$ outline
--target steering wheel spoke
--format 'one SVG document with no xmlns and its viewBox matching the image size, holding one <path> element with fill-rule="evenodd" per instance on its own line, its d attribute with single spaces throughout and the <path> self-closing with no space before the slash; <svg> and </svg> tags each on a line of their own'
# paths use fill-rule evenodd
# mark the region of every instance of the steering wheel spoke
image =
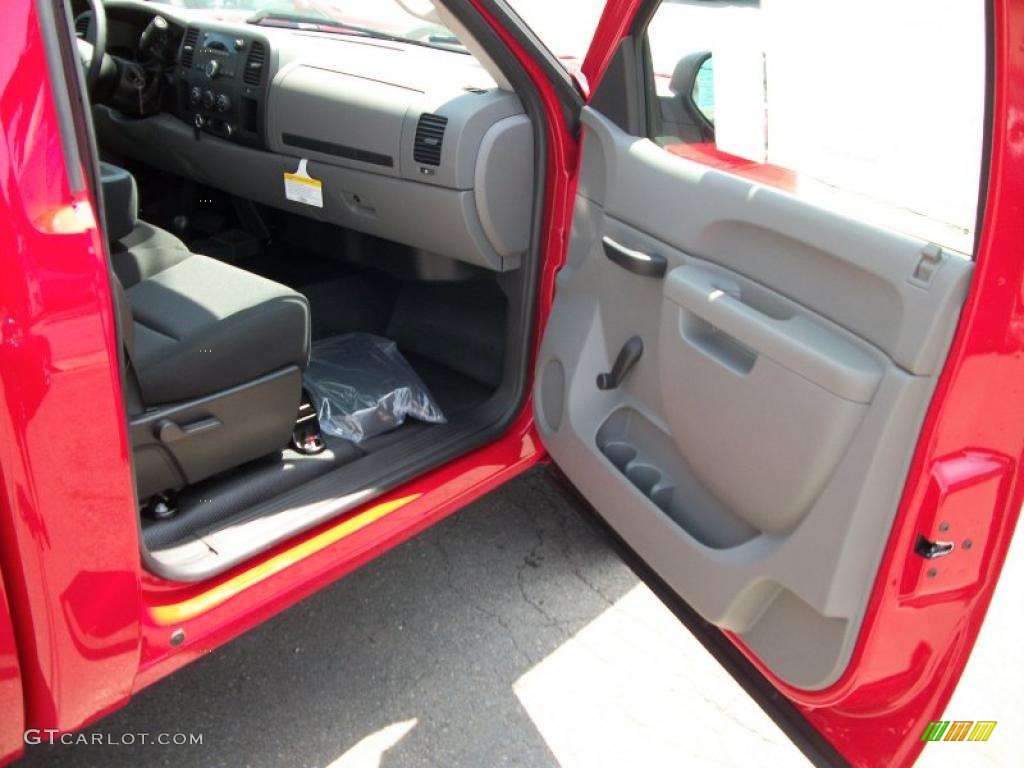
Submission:
<svg viewBox="0 0 1024 768">
<path fill-rule="evenodd" d="M 94 46 L 86 40 L 80 38 L 76 38 L 76 42 L 80 63 L 87 75 L 95 52 Z"/>
<path fill-rule="evenodd" d="M 77 43 L 80 61 L 85 72 L 86 87 L 90 96 L 94 95 L 99 82 L 106 50 L 107 22 L 103 0 L 89 0 L 92 16 L 88 29 L 85 40 L 77 39 Z"/>
</svg>

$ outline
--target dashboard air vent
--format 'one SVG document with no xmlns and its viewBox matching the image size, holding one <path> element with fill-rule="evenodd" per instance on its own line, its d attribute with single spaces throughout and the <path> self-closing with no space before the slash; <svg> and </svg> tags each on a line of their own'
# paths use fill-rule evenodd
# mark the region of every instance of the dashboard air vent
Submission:
<svg viewBox="0 0 1024 768">
<path fill-rule="evenodd" d="M 189 69 L 191 68 L 200 30 L 191 27 L 187 29 L 183 42 L 179 61 L 182 67 Z"/>
<path fill-rule="evenodd" d="M 75 21 L 75 28 L 76 36 L 80 39 L 86 39 L 91 19 L 91 13 L 85 12 L 78 16 Z"/>
<path fill-rule="evenodd" d="M 434 166 L 440 165 L 443 140 L 448 118 L 432 114 L 423 114 L 418 122 L 414 143 L 414 160 L 418 163 Z"/>
<path fill-rule="evenodd" d="M 246 61 L 243 80 L 246 85 L 255 86 L 260 84 L 262 77 L 266 56 L 266 49 L 263 43 L 254 40 L 251 45 Z"/>
</svg>

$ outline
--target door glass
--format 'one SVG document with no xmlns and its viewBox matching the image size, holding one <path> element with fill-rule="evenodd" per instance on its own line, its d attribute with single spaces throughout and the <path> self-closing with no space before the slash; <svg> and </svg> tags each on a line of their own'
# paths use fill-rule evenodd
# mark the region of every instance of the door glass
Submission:
<svg viewBox="0 0 1024 768">
<path fill-rule="evenodd" d="M 669 152 L 757 179 L 856 217 L 911 234 L 966 254 L 972 252 L 982 149 L 985 70 L 984 4 L 979 0 L 909 0 L 895 4 L 881 0 L 733 0 L 726 2 L 663 0 L 646 31 L 649 48 L 648 135 Z"/>
<path fill-rule="evenodd" d="M 605 4 L 607 0 L 572 0 L 568 2 L 553 2 L 549 0 L 508 0 L 508 4 L 532 30 L 540 40 L 567 68 L 576 69 L 581 65 L 589 47 Z"/>
</svg>

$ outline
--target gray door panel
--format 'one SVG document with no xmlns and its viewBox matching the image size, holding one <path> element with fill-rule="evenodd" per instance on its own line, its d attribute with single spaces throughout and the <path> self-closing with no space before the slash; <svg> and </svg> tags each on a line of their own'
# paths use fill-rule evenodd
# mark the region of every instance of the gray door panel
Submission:
<svg viewBox="0 0 1024 768">
<path fill-rule="evenodd" d="M 629 136 L 589 107 L 584 113 L 585 145 L 569 257 L 558 278 L 555 304 L 539 356 L 535 410 L 542 439 L 558 464 L 616 530 L 677 592 L 709 621 L 735 632 L 784 680 L 807 689 L 825 687 L 840 675 L 848 660 L 897 505 L 917 435 L 952 335 L 971 274 L 971 262 L 948 254 L 927 281 L 915 274 L 927 243 L 830 212 L 788 194 L 671 155 L 647 140 Z M 602 238 L 667 261 L 662 279 L 634 274 L 605 257 Z M 644 353 L 617 389 L 602 391 L 595 384 L 631 337 L 643 339 Z"/>
</svg>

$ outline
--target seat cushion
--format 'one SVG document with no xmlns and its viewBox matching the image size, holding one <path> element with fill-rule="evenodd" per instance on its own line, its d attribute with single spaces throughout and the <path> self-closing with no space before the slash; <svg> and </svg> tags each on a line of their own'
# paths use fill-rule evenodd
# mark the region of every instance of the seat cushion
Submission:
<svg viewBox="0 0 1024 768">
<path fill-rule="evenodd" d="M 132 260 L 142 278 L 127 286 L 125 294 L 134 318 L 132 360 L 144 404 L 150 407 L 214 394 L 293 364 L 304 369 L 308 361 L 310 332 L 308 304 L 305 297 L 287 287 L 216 260 L 176 249 L 132 249 Z"/>
<path fill-rule="evenodd" d="M 138 224 L 138 195 L 136 182 L 133 176 L 126 170 L 105 162 L 100 162 L 100 170 L 107 236 L 114 242 L 129 235 Z"/>
<path fill-rule="evenodd" d="M 138 221 L 132 231 L 115 243 L 111 250 L 112 267 L 124 287 L 128 288 L 191 255 L 185 243 L 171 233 L 143 221 Z"/>
</svg>

